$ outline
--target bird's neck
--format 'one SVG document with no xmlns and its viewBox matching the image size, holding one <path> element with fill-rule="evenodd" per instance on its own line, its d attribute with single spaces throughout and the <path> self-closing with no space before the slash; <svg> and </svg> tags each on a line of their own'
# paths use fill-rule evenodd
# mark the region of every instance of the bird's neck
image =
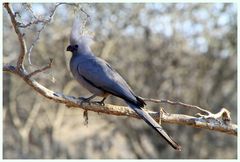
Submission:
<svg viewBox="0 0 240 162">
<path fill-rule="evenodd" d="M 90 48 L 81 48 L 79 49 L 77 50 L 79 51 L 75 51 L 72 53 L 72 57 L 76 57 L 80 55 L 93 55 L 93 54 Z"/>
<path fill-rule="evenodd" d="M 80 51 L 78 52 L 85 53 L 91 53 L 91 50 L 89 46 L 84 44 L 80 44 L 78 50 Z"/>
</svg>

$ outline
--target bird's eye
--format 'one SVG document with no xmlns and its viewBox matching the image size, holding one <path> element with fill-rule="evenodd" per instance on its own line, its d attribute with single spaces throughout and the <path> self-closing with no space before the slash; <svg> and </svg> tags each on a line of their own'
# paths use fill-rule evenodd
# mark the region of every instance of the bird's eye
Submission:
<svg viewBox="0 0 240 162">
<path fill-rule="evenodd" d="M 78 45 L 75 45 L 74 48 L 77 49 L 78 47 Z"/>
</svg>

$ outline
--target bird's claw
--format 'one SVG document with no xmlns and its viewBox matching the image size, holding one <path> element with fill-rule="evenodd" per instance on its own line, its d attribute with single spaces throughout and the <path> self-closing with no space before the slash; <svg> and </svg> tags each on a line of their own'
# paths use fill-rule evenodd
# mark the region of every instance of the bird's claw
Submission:
<svg viewBox="0 0 240 162">
<path fill-rule="evenodd" d="M 80 104 L 83 105 L 83 103 L 87 103 L 87 104 L 91 105 L 91 103 L 98 104 L 102 106 L 106 105 L 105 104 L 104 102 L 105 98 L 103 100 L 99 101 L 91 101 L 93 102 L 89 101 L 93 98 L 91 97 L 87 98 L 81 97 L 78 98 L 80 101 L 81 99 Z"/>
<path fill-rule="evenodd" d="M 89 98 L 79 97 L 78 99 L 82 100 L 81 102 L 80 100 L 80 105 L 84 105 L 82 104 L 86 103 L 90 105 L 91 103 Z"/>
<path fill-rule="evenodd" d="M 93 101 L 92 103 L 98 104 L 102 106 L 105 106 L 105 103 L 102 101 Z"/>
</svg>

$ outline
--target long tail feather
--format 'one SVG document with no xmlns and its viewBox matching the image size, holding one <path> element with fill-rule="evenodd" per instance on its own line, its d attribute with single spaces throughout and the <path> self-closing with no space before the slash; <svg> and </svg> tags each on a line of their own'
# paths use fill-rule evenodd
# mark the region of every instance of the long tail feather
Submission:
<svg viewBox="0 0 240 162">
<path fill-rule="evenodd" d="M 129 102 L 126 103 L 131 107 L 129 108 L 132 108 L 146 123 L 159 133 L 173 148 L 179 151 L 181 151 L 181 146 L 172 139 L 163 129 L 150 115 L 139 107 Z"/>
</svg>

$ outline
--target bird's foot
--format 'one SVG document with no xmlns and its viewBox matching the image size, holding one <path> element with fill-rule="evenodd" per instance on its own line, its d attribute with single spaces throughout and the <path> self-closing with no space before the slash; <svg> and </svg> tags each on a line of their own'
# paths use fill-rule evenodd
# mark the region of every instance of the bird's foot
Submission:
<svg viewBox="0 0 240 162">
<path fill-rule="evenodd" d="M 105 106 L 104 100 L 105 102 L 106 98 L 105 96 L 101 101 L 96 101 L 92 102 L 100 105 L 103 106 Z"/>
<path fill-rule="evenodd" d="M 104 101 L 92 101 L 92 103 L 98 104 L 102 106 L 106 106 L 105 105 Z"/>
<path fill-rule="evenodd" d="M 83 101 L 80 101 L 81 106 L 83 103 L 86 103 L 90 105 L 91 104 L 90 100 L 91 100 L 90 96 L 89 98 L 81 97 L 77 98 Z"/>
</svg>

